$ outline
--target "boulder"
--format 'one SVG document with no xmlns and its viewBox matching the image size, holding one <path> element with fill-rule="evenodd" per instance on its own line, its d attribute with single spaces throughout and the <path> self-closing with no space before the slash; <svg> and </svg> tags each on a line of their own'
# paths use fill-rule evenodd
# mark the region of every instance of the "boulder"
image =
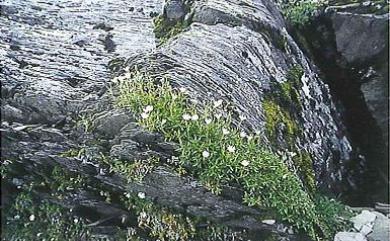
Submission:
<svg viewBox="0 0 390 241">
<path fill-rule="evenodd" d="M 337 233 L 334 239 L 334 241 L 367 241 L 366 237 L 360 233 L 352 232 L 341 232 Z"/>
<path fill-rule="evenodd" d="M 170 80 L 174 87 L 187 89 L 191 99 L 195 99 L 202 105 L 211 103 L 221 98 L 233 106 L 234 123 L 246 131 L 263 133 L 264 142 L 276 149 L 308 153 L 313 162 L 308 165 L 313 166 L 318 183 L 325 189 L 340 190 L 339 184 L 346 178 L 345 165 L 352 158 L 353 152 L 343 126 L 331 97 L 329 89 L 317 74 L 316 68 L 304 55 L 287 31 L 283 18 L 278 9 L 272 1 L 255 1 L 245 4 L 234 1 L 194 1 L 190 8 L 194 13 L 190 26 L 159 48 L 149 54 L 142 54 L 129 57 L 126 64 L 132 70 L 136 69 L 154 76 L 163 76 Z M 282 117 L 271 124 L 269 116 L 273 113 L 281 113 Z M 283 95 L 282 88 L 290 89 Z M 239 116 L 246 118 L 241 122 Z"/>
</svg>

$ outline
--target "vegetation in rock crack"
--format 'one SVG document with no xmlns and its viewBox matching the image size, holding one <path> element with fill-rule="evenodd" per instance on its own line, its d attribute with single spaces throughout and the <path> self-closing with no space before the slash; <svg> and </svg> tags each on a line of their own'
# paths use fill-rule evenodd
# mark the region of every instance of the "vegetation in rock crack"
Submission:
<svg viewBox="0 0 390 241">
<path fill-rule="evenodd" d="M 318 0 L 281 0 L 279 2 L 282 8 L 283 15 L 284 15 L 287 21 L 288 21 L 294 26 L 298 28 L 301 28 L 308 24 L 311 20 L 316 10 L 317 11 L 324 3 L 324 1 Z"/>
<path fill-rule="evenodd" d="M 178 90 L 171 87 L 166 79 L 157 80 L 141 73 L 134 73 L 130 79 L 120 81 L 120 93 L 117 99 L 118 106 L 122 108 L 128 108 L 139 115 L 139 123 L 150 130 L 162 133 L 167 140 L 178 142 L 180 146 L 179 162 L 188 169 L 190 173 L 198 177 L 203 184 L 216 194 L 221 193 L 221 185 L 238 184 L 245 190 L 243 201 L 250 206 L 259 206 L 275 209 L 281 219 L 292 224 L 298 229 L 304 231 L 313 238 L 318 239 L 322 237 L 330 238 L 334 231 L 330 225 L 335 225 L 329 215 L 322 213 L 329 210 L 319 208 L 314 198 L 305 191 L 302 183 L 295 173 L 291 171 L 280 158 L 262 145 L 259 136 L 251 133 L 247 133 L 232 125 L 231 115 L 227 110 L 222 100 L 217 100 L 210 104 L 206 104 L 201 108 L 188 98 L 187 90 L 182 88 Z M 331 207 L 333 202 L 327 202 Z"/>
<path fill-rule="evenodd" d="M 142 181 L 145 176 L 152 171 L 159 162 L 160 161 L 156 158 L 150 158 L 142 161 L 138 160 L 131 162 L 119 160 L 114 160 L 110 159 L 107 157 L 102 157 L 104 163 L 109 165 L 110 169 L 110 171 L 114 173 L 118 173 L 125 177 L 129 182 L 140 181 Z"/>
<path fill-rule="evenodd" d="M 160 16 L 155 17 L 153 21 L 154 25 L 154 29 L 153 31 L 157 39 L 159 39 L 160 43 L 160 44 L 164 44 L 166 42 L 171 38 L 175 36 L 181 32 L 187 27 L 189 26 L 190 22 L 189 20 L 185 20 L 171 21 L 163 17 L 165 16 L 162 15 L 158 15 Z"/>
<path fill-rule="evenodd" d="M 37 193 L 41 190 L 50 190 L 51 198 L 59 200 L 63 200 L 66 194 L 74 191 L 86 185 L 87 181 L 79 175 L 69 173 L 56 165 L 49 173 L 45 174 L 42 169 L 42 176 L 36 178 L 31 182 L 23 184 L 18 187 L 19 191 L 11 195 L 12 202 L 5 205 L 3 210 L 5 214 L 3 219 L 4 231 L 2 235 L 2 240 L 12 241 L 17 240 L 78 240 L 89 235 L 89 231 L 85 224 L 85 220 L 74 215 L 67 209 L 46 199 L 42 200 Z M 14 176 L 10 170 L 14 168 L 19 169 L 14 162 L 7 162 L 6 165 L 2 165 L 2 182 L 15 180 Z"/>
<path fill-rule="evenodd" d="M 4 229 L 3 240 L 13 241 L 14 240 L 79 240 L 87 231 L 82 219 L 68 215 L 69 210 L 66 210 L 58 205 L 45 201 L 34 200 L 34 199 L 29 192 L 23 192 L 16 196 L 13 206 L 7 210 L 6 215 L 7 218 L 4 220 L 4 224 L 7 228 Z"/>
<path fill-rule="evenodd" d="M 136 213 L 138 227 L 143 230 L 148 232 L 148 236 L 163 241 L 176 241 L 199 240 L 215 241 L 232 240 L 242 240 L 241 237 L 242 233 L 238 231 L 234 231 L 222 226 L 208 223 L 207 227 L 201 228 L 198 227 L 200 223 L 207 223 L 207 221 L 186 216 L 182 214 L 173 212 L 167 208 L 156 205 L 146 197 L 144 193 L 132 194 L 126 192 L 121 199 L 130 212 Z M 126 238 L 136 238 L 137 234 L 134 229 L 132 234 L 128 234 Z"/>
<path fill-rule="evenodd" d="M 292 155 L 291 160 L 296 168 L 296 171 L 301 179 L 304 187 L 312 196 L 316 191 L 315 177 L 312 159 L 309 153 L 303 150 L 297 150 L 295 144 L 297 139 L 301 134 L 303 132 L 296 121 L 297 118 L 295 113 L 299 113 L 302 108 L 299 91 L 302 87 L 302 82 L 301 80 L 304 76 L 304 72 L 301 66 L 297 65 L 293 65 L 287 72 L 285 81 L 281 83 L 276 83 L 271 93 L 266 94 L 263 103 L 263 110 L 265 117 L 265 134 L 275 148 L 279 147 L 283 144 L 279 142 L 281 136 L 286 147 Z M 282 133 L 277 133 L 280 129 Z"/>
</svg>

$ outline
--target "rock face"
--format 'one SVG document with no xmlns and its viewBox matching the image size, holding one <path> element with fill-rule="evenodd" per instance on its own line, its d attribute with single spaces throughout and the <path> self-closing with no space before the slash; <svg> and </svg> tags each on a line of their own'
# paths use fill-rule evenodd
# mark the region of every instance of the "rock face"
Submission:
<svg viewBox="0 0 390 241">
<path fill-rule="evenodd" d="M 316 67 L 311 64 L 288 33 L 283 18 L 273 3 L 269 1 L 255 1 L 251 4 L 232 1 L 196 1 L 188 7 L 192 22 L 189 27 L 152 53 L 130 57 L 127 61 L 127 66 L 155 75 L 167 77 L 175 86 L 187 88 L 192 98 L 205 102 L 222 99 L 232 103 L 236 118 L 236 123 L 240 123 L 239 116 L 247 117 L 240 125 L 251 132 L 258 131 L 263 133 L 264 142 L 274 145 L 275 149 L 309 153 L 312 159 L 317 181 L 324 187 L 336 188 L 346 177 L 344 166 L 352 157 L 352 149 L 331 98 L 328 88 L 316 74 Z M 271 117 L 276 111 L 284 121 Z M 293 71 L 299 72 L 291 77 Z"/>
<path fill-rule="evenodd" d="M 389 106 L 388 39 L 389 13 L 381 10 L 383 6 L 368 1 L 364 3 L 328 7 L 323 15 L 304 31 L 310 47 L 318 64 L 338 101 L 344 108 L 343 118 L 348 128 L 353 145 L 358 147 L 367 160 L 365 165 L 367 169 L 365 180 L 366 184 L 358 184 L 358 186 L 366 185 L 377 201 L 388 202 L 387 192 L 388 182 L 388 160 Z M 372 199 L 365 202 L 373 202 Z"/>
</svg>

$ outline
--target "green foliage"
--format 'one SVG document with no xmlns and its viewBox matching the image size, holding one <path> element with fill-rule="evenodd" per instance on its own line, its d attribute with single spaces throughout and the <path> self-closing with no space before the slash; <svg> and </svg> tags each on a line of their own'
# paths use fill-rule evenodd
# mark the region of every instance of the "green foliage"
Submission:
<svg viewBox="0 0 390 241">
<path fill-rule="evenodd" d="M 92 132 L 95 127 L 94 124 L 94 118 L 95 118 L 93 114 L 82 114 L 84 115 L 80 115 L 79 119 L 76 124 L 77 127 L 80 127 L 84 129 L 82 130 L 86 133 Z"/>
<path fill-rule="evenodd" d="M 333 199 L 330 199 L 326 197 L 318 194 L 315 198 L 316 208 L 317 213 L 320 215 L 321 220 L 322 220 L 328 224 L 323 226 L 325 228 L 324 232 L 329 233 L 335 233 L 341 230 L 347 230 L 353 227 L 349 219 L 354 215 L 353 212 L 341 203 Z"/>
<path fill-rule="evenodd" d="M 120 93 L 117 101 L 118 107 L 129 108 L 140 116 L 139 123 L 150 130 L 163 133 L 167 140 L 178 142 L 180 146 L 180 154 L 179 161 L 183 166 L 188 167 L 190 173 L 196 176 L 211 190 L 216 193 L 221 192 L 221 185 L 228 184 L 240 184 L 245 191 L 244 200 L 248 205 L 268 207 L 275 209 L 282 220 L 290 222 L 298 229 L 303 230 L 313 238 L 319 238 L 322 229 L 325 237 L 330 237 L 327 220 L 323 220 L 323 215 L 318 213 L 314 202 L 309 194 L 305 191 L 299 178 L 289 170 L 280 158 L 262 146 L 259 137 L 251 134 L 232 126 L 230 114 L 221 102 L 217 101 L 200 109 L 188 98 L 185 90 L 179 91 L 171 87 L 167 80 L 158 81 L 146 75 L 135 73 L 130 79 L 120 82 Z M 268 118 L 272 124 L 280 121 L 285 122 L 289 134 L 294 135 L 298 129 L 289 115 L 272 102 L 265 102 L 265 108 L 269 111 Z M 306 160 L 301 163 L 308 164 Z"/>
<path fill-rule="evenodd" d="M 159 162 L 160 161 L 156 158 L 151 158 L 144 160 L 139 160 L 132 162 L 125 161 L 119 160 L 110 160 L 107 158 L 103 158 L 104 163 L 108 164 L 110 167 L 110 171 L 116 173 L 122 174 L 128 181 L 142 181 L 145 176 L 152 171 Z"/>
<path fill-rule="evenodd" d="M 313 16 L 314 12 L 322 6 L 322 4 L 320 1 L 310 0 L 292 0 L 290 1 L 285 1 L 285 3 L 282 3 L 282 10 L 284 15 L 289 22 L 294 26 L 300 28 L 302 28 L 310 22 Z"/>
<path fill-rule="evenodd" d="M 154 27 L 154 32 L 157 39 L 159 39 L 161 44 L 162 44 L 168 41 L 169 39 L 183 31 L 186 27 L 188 27 L 190 23 L 186 21 L 182 20 L 176 21 L 170 21 L 162 16 L 164 15 L 160 15 L 153 19 Z"/>
<path fill-rule="evenodd" d="M 66 171 L 62 168 L 58 166 L 55 166 L 52 171 L 50 176 L 46 177 L 43 178 L 47 179 L 44 181 L 49 185 L 50 189 L 54 191 L 55 190 L 58 192 L 70 191 L 78 189 L 86 185 L 87 181 L 82 176 Z"/>
<path fill-rule="evenodd" d="M 34 200 L 32 196 L 27 192 L 23 192 L 16 196 L 15 200 L 12 206 L 7 208 L 5 211 L 4 227 L 3 229 L 2 240 L 12 241 L 21 240 L 80 240 L 80 238 L 88 232 L 82 219 L 68 215 L 69 211 L 62 208 L 58 205 L 43 201 Z"/>
</svg>

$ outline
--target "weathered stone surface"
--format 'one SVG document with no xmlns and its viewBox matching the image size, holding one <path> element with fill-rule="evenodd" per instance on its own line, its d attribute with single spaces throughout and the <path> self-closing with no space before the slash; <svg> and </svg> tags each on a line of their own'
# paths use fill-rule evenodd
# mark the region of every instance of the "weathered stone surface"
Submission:
<svg viewBox="0 0 390 241">
<path fill-rule="evenodd" d="M 363 210 L 360 214 L 352 218 L 351 219 L 352 224 L 353 222 L 354 228 L 358 231 L 360 231 L 364 225 L 369 224 L 374 222 L 376 218 L 376 215 L 373 213 L 369 211 L 365 210 Z"/>
<path fill-rule="evenodd" d="M 349 232 L 340 232 L 336 234 L 334 241 L 367 241 L 367 239 L 361 233 Z"/>
<path fill-rule="evenodd" d="M 356 63 L 367 62 L 374 57 L 386 50 L 388 43 L 386 38 L 388 31 L 388 14 L 381 15 L 367 14 L 357 14 L 346 12 L 336 12 L 331 15 L 332 25 L 334 29 L 337 51 L 345 58 L 348 63 Z"/>
<path fill-rule="evenodd" d="M 364 66 L 368 70 L 362 78 L 363 82 L 361 86 L 361 90 L 368 108 L 384 133 L 384 139 L 387 140 L 388 134 L 389 119 L 388 110 L 389 95 L 388 62 L 385 58 L 382 60 L 381 56 L 388 54 L 388 42 L 389 14 L 378 15 L 374 14 L 359 14 L 339 11 L 331 14 L 330 17 L 334 31 L 337 50 L 345 60 L 348 66 Z M 374 64 L 379 59 L 379 65 Z"/>
<path fill-rule="evenodd" d="M 384 215 L 378 212 L 373 212 L 376 216 L 377 217 L 374 224 L 373 228 L 373 232 L 368 235 L 368 240 L 371 241 L 385 241 L 390 240 L 390 219 Z"/>
<path fill-rule="evenodd" d="M 182 19 L 185 15 L 186 13 L 185 9 L 185 5 L 184 0 L 166 0 L 163 7 L 165 17 L 171 21 Z"/>
<path fill-rule="evenodd" d="M 93 124 L 96 132 L 104 136 L 109 138 L 113 138 L 120 133 L 121 129 L 130 122 L 135 121 L 135 118 L 132 117 L 130 113 L 126 113 L 125 111 L 111 110 L 113 111 L 108 111 L 95 118 L 93 121 Z"/>
</svg>

